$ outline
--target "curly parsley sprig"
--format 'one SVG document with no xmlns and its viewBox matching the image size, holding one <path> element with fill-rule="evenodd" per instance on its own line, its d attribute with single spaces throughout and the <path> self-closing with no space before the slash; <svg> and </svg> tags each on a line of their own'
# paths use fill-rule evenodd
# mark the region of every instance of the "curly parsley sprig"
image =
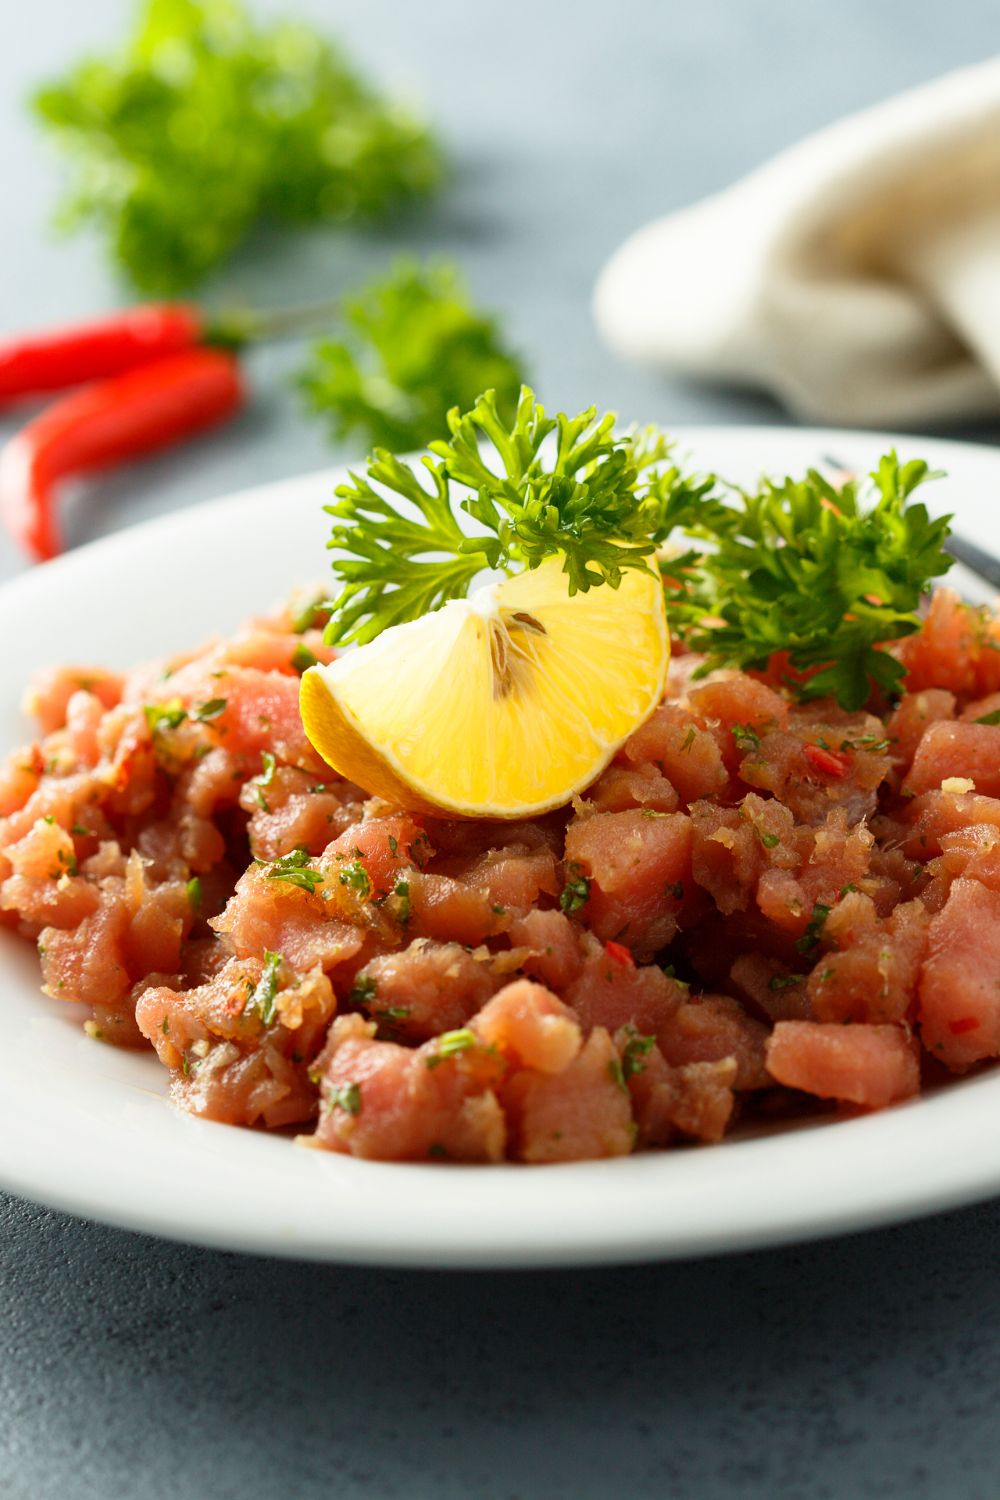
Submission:
<svg viewBox="0 0 1000 1500">
<path fill-rule="evenodd" d="M 336 518 L 329 546 L 341 553 L 332 565 L 343 586 L 335 600 L 327 637 L 330 641 L 367 643 L 389 626 L 414 619 L 468 593 L 475 578 L 487 568 L 515 572 L 534 568 L 551 555 L 561 555 L 570 595 L 608 582 L 617 588 L 624 570 L 642 567 L 673 528 L 708 504 L 711 481 L 686 478 L 669 461 L 669 443 L 646 435 L 614 434 L 614 415 L 598 417 L 593 407 L 575 417 L 549 417 L 528 388 L 523 386 L 513 420 L 505 420 L 494 391 L 485 392 L 464 415 L 456 408 L 447 415 L 450 437 L 430 443 L 431 454 L 411 465 L 378 448 L 364 476 L 352 473 L 327 511 Z M 457 511 L 463 510 L 485 529 L 470 536 L 458 525 Z"/>
<path fill-rule="evenodd" d="M 931 518 L 925 505 L 910 498 L 922 483 L 937 476 L 922 459 L 902 463 L 894 451 L 882 457 L 873 474 L 835 486 L 814 468 L 802 479 L 763 480 L 757 493 L 735 491 L 732 501 L 686 529 L 691 537 L 711 543 L 712 549 L 662 561 L 671 622 L 693 650 L 706 652 L 705 672 L 717 666 L 764 669 L 773 654 L 786 651 L 791 668 L 811 675 L 794 685 L 800 698 L 834 696 L 846 710 L 862 707 L 876 684 L 887 696 L 897 691 L 905 669 L 881 644 L 909 635 L 919 627 L 917 607 L 931 580 L 947 572 L 952 560 L 943 549 L 951 517 Z"/>
<path fill-rule="evenodd" d="M 901 462 L 894 451 L 884 457 L 872 475 L 836 486 L 814 469 L 800 479 L 764 480 L 752 493 L 680 471 L 671 442 L 655 428 L 616 433 L 613 415 L 549 416 L 524 387 L 513 420 L 506 420 L 492 391 L 480 397 L 469 411 L 448 413 L 449 438 L 430 443 L 431 454 L 411 464 L 378 449 L 364 477 L 353 473 L 328 511 L 336 518 L 330 543 L 342 588 L 333 602 L 328 640 L 369 642 L 388 626 L 408 621 L 467 593 L 485 568 L 517 573 L 560 556 L 570 594 L 603 585 L 618 587 L 625 570 L 645 567 L 658 551 L 672 631 L 706 658 L 700 673 L 722 666 L 763 669 L 776 653 L 786 653 L 799 697 L 833 696 L 848 710 L 862 706 L 876 686 L 888 695 L 896 691 L 904 669 L 884 645 L 918 629 L 917 607 L 930 582 L 951 566 L 943 547 L 950 518 L 933 519 L 912 493 L 933 475 L 924 461 Z M 462 510 L 482 529 L 471 536 L 458 523 Z"/>
</svg>

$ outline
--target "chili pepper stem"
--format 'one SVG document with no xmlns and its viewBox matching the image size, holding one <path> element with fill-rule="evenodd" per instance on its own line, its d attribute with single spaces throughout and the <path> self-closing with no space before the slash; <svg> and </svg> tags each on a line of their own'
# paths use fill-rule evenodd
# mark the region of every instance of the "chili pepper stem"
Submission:
<svg viewBox="0 0 1000 1500">
<path fill-rule="evenodd" d="M 204 342 L 235 349 L 254 344 L 291 339 L 319 331 L 340 314 L 342 302 L 333 299 L 273 309 L 240 308 L 211 314 L 203 312 L 202 337 Z"/>
</svg>

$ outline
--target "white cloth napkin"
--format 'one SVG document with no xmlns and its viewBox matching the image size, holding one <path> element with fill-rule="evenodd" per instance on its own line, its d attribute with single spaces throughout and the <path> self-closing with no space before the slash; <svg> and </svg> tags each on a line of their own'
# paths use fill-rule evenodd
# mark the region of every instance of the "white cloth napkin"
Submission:
<svg viewBox="0 0 1000 1500">
<path fill-rule="evenodd" d="M 626 356 L 663 369 L 766 388 L 802 417 L 841 424 L 919 426 L 1000 411 L 1000 62 L 999 58 L 953 73 L 844 120 L 785 151 L 728 190 L 640 229 L 617 251 L 600 275 L 594 301 L 596 320 L 610 346 Z"/>
</svg>

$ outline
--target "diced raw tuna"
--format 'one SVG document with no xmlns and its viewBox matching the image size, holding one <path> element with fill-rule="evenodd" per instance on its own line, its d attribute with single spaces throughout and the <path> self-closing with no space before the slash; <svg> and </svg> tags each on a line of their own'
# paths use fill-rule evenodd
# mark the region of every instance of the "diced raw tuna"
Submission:
<svg viewBox="0 0 1000 1500">
<path fill-rule="evenodd" d="M 626 1155 L 633 1149 L 634 1133 L 630 1093 L 621 1081 L 618 1055 L 607 1030 L 597 1027 L 574 1060 L 556 1075 L 525 1069 L 515 1072 L 501 1091 L 510 1134 L 508 1150 L 515 1159 L 534 1163 L 579 1160 Z"/>
<path fill-rule="evenodd" d="M 674 787 L 652 763 L 625 765 L 613 763 L 583 796 L 589 810 L 596 812 L 618 812 L 638 807 L 664 812 L 676 812 L 681 802 Z"/>
<path fill-rule="evenodd" d="M 332 1150 L 375 1159 L 422 1161 L 438 1159 L 487 1162 L 500 1160 L 505 1150 L 505 1120 L 493 1086 L 502 1078 L 503 1062 L 477 1046 L 442 1057 L 435 1041 L 415 1051 L 392 1042 L 374 1040 L 375 1026 L 355 1014 L 335 1020 L 326 1049 L 316 1065 L 320 1075 L 320 1113 L 315 1142 Z"/>
<path fill-rule="evenodd" d="M 767 1069 L 777 1082 L 818 1096 L 850 1103 L 866 1109 L 878 1109 L 918 1092 L 920 1080 L 917 1047 L 906 1028 L 894 1025 L 842 1024 L 810 1021 L 781 1021 L 775 1026 L 767 1044 Z"/>
<path fill-rule="evenodd" d="M 912 1011 L 915 988 L 927 945 L 929 919 L 924 905 L 918 900 L 897 907 L 887 919 L 879 921 L 872 906 L 863 923 L 854 922 L 841 938 L 837 920 L 849 903 L 845 900 L 836 916 L 832 914 L 826 923 L 827 935 L 839 943 L 838 950 L 824 954 L 808 976 L 807 993 L 814 1017 L 819 1021 L 882 1023 L 904 1021 Z M 859 905 L 866 897 L 852 898 Z"/>
<path fill-rule="evenodd" d="M 435 863 L 435 871 L 487 894 L 493 909 L 502 908 L 501 915 L 508 910 L 524 913 L 533 907 L 543 893 L 552 897 L 558 896 L 561 887 L 556 874 L 556 858 L 551 849 L 544 845 L 531 849 L 524 845 L 511 846 L 464 858 L 453 858 Z"/>
<path fill-rule="evenodd" d="M 522 953 L 521 966 L 529 975 L 558 990 L 564 989 L 578 976 L 582 963 L 580 928 L 559 910 L 534 910 L 522 917 L 515 918 L 509 923 L 508 934 L 512 947 Z"/>
<path fill-rule="evenodd" d="M 655 1044 L 628 1080 L 637 1131 L 637 1148 L 667 1146 L 679 1134 L 707 1142 L 720 1141 L 732 1117 L 735 1100 L 733 1085 L 737 1071 L 736 1059 L 730 1058 L 715 1062 L 695 1062 L 676 1069 L 668 1065 Z M 619 1042 L 620 1052 L 628 1044 Z"/>
<path fill-rule="evenodd" d="M 361 951 L 364 931 L 329 916 L 319 888 L 313 893 L 284 879 L 272 877 L 261 867 L 252 864 L 238 882 L 233 896 L 220 916 L 212 919 L 209 925 L 217 932 L 227 936 L 237 956 L 263 958 L 266 952 L 279 952 L 296 969 L 303 972 L 318 966 L 329 973 Z"/>
<path fill-rule="evenodd" d="M 659 707 L 646 723 L 628 739 L 621 756 L 632 765 L 651 763 L 659 769 L 685 802 L 722 793 L 728 785 L 728 775 L 716 738 L 692 714 L 676 705 L 665 703 Z"/>
<path fill-rule="evenodd" d="M 458 943 L 438 943 L 418 937 L 402 950 L 373 958 L 355 979 L 355 995 L 369 1018 L 378 1023 L 380 1033 L 401 1041 L 424 1041 L 442 1032 L 462 1028 L 494 994 L 502 982 L 492 969 L 487 949 L 470 951 Z"/>
<path fill-rule="evenodd" d="M 258 859 L 273 860 L 301 848 L 317 855 L 360 819 L 363 793 L 347 784 L 318 782 L 312 773 L 293 767 L 272 765 L 267 772 L 263 770 L 245 782 L 239 792 L 239 804 L 250 816 L 247 832 L 251 848 Z"/>
<path fill-rule="evenodd" d="M 933 723 L 950 720 L 955 717 L 956 701 L 954 693 L 941 689 L 927 689 L 921 692 L 907 692 L 887 722 L 886 731 L 893 757 L 909 766 L 927 728 Z"/>
<path fill-rule="evenodd" d="M 693 831 L 692 870 L 694 881 L 710 894 L 719 910 L 727 914 L 737 910 L 746 910 L 754 897 L 761 876 L 767 868 L 797 869 L 802 859 L 793 841 L 793 817 L 778 801 L 749 794 L 738 807 L 722 807 L 704 800 L 692 804 L 690 811 Z"/>
<path fill-rule="evenodd" d="M 919 982 L 919 1019 L 923 1046 L 955 1072 L 962 1072 L 980 1060 L 1000 1055 L 1000 893 L 962 877 L 953 883 L 945 906 L 930 922 L 927 954 Z"/>
<path fill-rule="evenodd" d="M 97 698 L 105 709 L 110 709 L 120 701 L 123 684 L 122 677 L 101 667 L 63 666 L 38 673 L 25 696 L 24 711 L 37 719 L 41 733 L 46 736 L 63 727 L 66 723 L 68 705 L 73 695 L 82 691 Z"/>
<path fill-rule="evenodd" d="M 650 958 L 674 937 L 691 876 L 692 821 L 684 814 L 649 815 L 644 809 L 617 813 L 602 813 L 575 818 L 566 832 L 566 865 L 571 877 L 582 875 L 590 880 L 589 897 L 580 914 L 600 939 L 623 942 L 641 962 Z"/>
<path fill-rule="evenodd" d="M 525 1067 L 544 1074 L 561 1074 L 579 1052 L 582 1042 L 579 1024 L 573 1012 L 545 987 L 523 979 L 504 986 L 484 1007 L 475 1019 L 473 1029 L 487 1046 L 495 1046 L 513 1067 Z"/>
<path fill-rule="evenodd" d="M 907 690 L 915 692 L 931 688 L 944 688 L 965 699 L 979 699 L 1000 689 L 1000 625 L 990 610 L 966 604 L 952 590 L 937 588 L 920 630 L 895 645 L 894 652 L 907 670 Z"/>
<path fill-rule="evenodd" d="M 659 1035 L 687 996 L 686 986 L 671 978 L 655 966 L 634 966 L 609 955 L 606 949 L 589 936 L 585 941 L 585 955 L 583 967 L 577 978 L 564 989 L 564 997 L 579 1019 L 585 1033 L 598 1026 L 614 1032 L 630 1022 L 641 1032 Z"/>
<path fill-rule="evenodd" d="M 929 726 L 921 740 L 904 784 L 904 791 L 912 795 L 938 790 L 962 792 L 975 792 L 988 797 L 1000 797 L 1000 726 L 954 722 L 939 722 Z M 961 783 L 953 788 L 947 785 L 952 778 Z"/>
</svg>

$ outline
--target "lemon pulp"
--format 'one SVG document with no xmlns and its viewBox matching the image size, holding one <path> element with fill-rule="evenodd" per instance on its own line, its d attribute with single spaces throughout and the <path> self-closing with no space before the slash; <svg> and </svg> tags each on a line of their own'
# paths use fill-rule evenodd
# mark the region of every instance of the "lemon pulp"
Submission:
<svg viewBox="0 0 1000 1500">
<path fill-rule="evenodd" d="M 619 589 L 604 586 L 570 597 L 558 558 L 534 570 L 489 586 L 416 621 L 388 629 L 373 642 L 303 674 L 300 703 L 310 742 L 336 771 L 365 789 L 414 810 L 480 817 L 523 817 L 559 806 L 595 778 L 661 699 L 670 654 L 662 587 L 653 568 L 625 571 Z"/>
</svg>

